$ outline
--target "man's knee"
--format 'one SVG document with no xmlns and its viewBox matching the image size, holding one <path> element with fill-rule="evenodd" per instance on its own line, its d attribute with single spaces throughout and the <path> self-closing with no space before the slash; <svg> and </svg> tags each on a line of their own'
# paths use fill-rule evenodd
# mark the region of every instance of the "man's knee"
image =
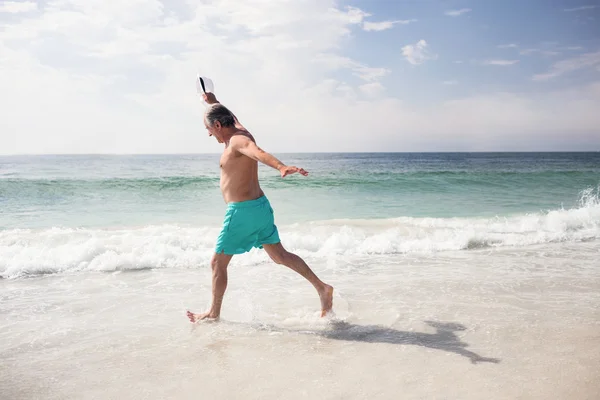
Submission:
<svg viewBox="0 0 600 400">
<path fill-rule="evenodd" d="M 228 261 L 225 257 L 221 257 L 217 254 L 216 254 L 212 257 L 211 262 L 211 269 L 213 270 L 221 268 L 227 268 L 228 262 Z"/>
</svg>

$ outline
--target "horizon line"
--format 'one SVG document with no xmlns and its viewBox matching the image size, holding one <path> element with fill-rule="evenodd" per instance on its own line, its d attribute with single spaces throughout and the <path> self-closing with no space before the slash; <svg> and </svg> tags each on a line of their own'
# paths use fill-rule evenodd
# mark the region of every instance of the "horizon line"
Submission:
<svg viewBox="0 0 600 400">
<path fill-rule="evenodd" d="M 287 151 L 283 152 L 274 151 L 273 154 L 461 154 L 466 154 L 473 153 L 477 154 L 494 153 L 514 154 L 535 153 L 599 153 L 600 149 L 596 150 L 496 150 L 492 151 L 488 150 L 458 151 L 336 151 L 294 152 Z M 4 154 L 0 153 L 0 157 L 38 156 L 175 156 L 204 155 L 211 155 L 222 154 L 222 152 L 207 152 L 205 153 L 24 153 Z"/>
</svg>

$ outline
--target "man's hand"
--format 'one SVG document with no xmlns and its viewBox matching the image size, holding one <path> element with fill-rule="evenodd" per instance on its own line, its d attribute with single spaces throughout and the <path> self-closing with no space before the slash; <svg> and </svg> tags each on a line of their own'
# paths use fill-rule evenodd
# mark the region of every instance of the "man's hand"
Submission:
<svg viewBox="0 0 600 400">
<path fill-rule="evenodd" d="M 211 105 L 214 104 L 219 103 L 214 94 L 210 92 L 206 93 L 205 93 L 202 95 L 207 104 Z"/>
<path fill-rule="evenodd" d="M 288 175 L 290 175 L 294 173 L 299 173 L 304 176 L 308 176 L 308 172 L 302 168 L 299 168 L 295 166 L 285 166 L 285 165 L 278 168 L 281 174 L 282 178 Z"/>
</svg>

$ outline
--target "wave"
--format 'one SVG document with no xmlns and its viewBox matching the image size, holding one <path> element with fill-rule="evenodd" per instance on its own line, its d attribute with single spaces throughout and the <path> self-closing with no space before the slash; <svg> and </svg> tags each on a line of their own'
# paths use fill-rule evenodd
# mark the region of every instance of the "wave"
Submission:
<svg viewBox="0 0 600 400">
<path fill-rule="evenodd" d="M 87 192 L 101 190 L 125 190 L 134 189 L 138 190 L 143 189 L 155 190 L 176 189 L 184 187 L 211 187 L 218 186 L 219 177 L 195 176 L 197 177 L 181 176 L 167 176 L 163 177 L 143 178 L 121 178 L 99 179 L 63 179 L 59 178 L 47 179 L 0 179 L 0 190 L 8 194 L 12 190 L 20 194 L 24 191 L 39 191 L 52 190 L 54 193 L 64 191 L 69 193 L 76 191 Z"/>
<path fill-rule="evenodd" d="M 363 171 L 357 170 L 356 173 L 327 173 L 323 175 L 312 175 L 308 178 L 297 179 L 294 177 L 282 179 L 276 174 L 265 172 L 261 178 L 262 185 L 267 188 L 280 188 L 293 187 L 329 189 L 339 187 L 387 188 L 398 190 L 402 188 L 413 190 L 417 187 L 426 190 L 433 190 L 438 187 L 462 187 L 466 186 L 487 187 L 508 187 L 517 183 L 527 186 L 533 181 L 559 182 L 563 179 L 597 179 L 596 170 L 535 171 L 493 171 L 454 170 L 412 171 Z M 25 193 L 31 196 L 47 193 L 60 194 L 88 193 L 102 191 L 122 191 L 135 190 L 151 192 L 169 190 L 197 190 L 218 187 L 220 177 L 216 176 L 179 176 L 127 177 L 100 179 L 48 178 L 16 178 L 9 176 L 0 178 L 0 193 L 6 196 L 12 195 L 19 196 Z"/>
<path fill-rule="evenodd" d="M 306 257 L 362 256 L 380 254 L 434 253 L 438 252 L 501 247 L 519 247 L 547 243 L 588 241 L 600 238 L 600 190 L 587 189 L 581 193 L 578 206 L 571 209 L 558 209 L 540 213 L 490 218 L 419 218 L 405 217 L 390 219 L 360 220 L 329 220 L 280 226 L 280 234 L 285 247 Z M 208 265 L 219 227 L 188 227 L 171 225 L 115 229 L 75 229 L 57 228 L 37 230 L 29 229 L 13 229 L 0 231 L 0 277 L 15 278 L 32 275 L 87 271 L 119 271 L 160 268 L 190 268 Z M 250 265 L 266 261 L 265 253 L 254 250 L 249 256 L 239 257 L 237 262 Z"/>
</svg>

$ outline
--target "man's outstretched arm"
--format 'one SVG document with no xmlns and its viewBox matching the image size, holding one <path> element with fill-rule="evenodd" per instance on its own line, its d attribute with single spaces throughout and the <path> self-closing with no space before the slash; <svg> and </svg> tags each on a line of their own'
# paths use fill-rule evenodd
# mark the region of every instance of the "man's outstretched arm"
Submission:
<svg viewBox="0 0 600 400">
<path fill-rule="evenodd" d="M 302 168 L 300 168 L 293 166 L 288 166 L 283 163 L 274 156 L 266 152 L 259 147 L 248 137 L 239 135 L 241 136 L 234 136 L 230 141 L 230 145 L 234 150 L 266 165 L 278 170 L 280 172 L 282 177 L 295 173 L 299 173 L 304 176 L 308 176 L 308 172 Z"/>
</svg>

